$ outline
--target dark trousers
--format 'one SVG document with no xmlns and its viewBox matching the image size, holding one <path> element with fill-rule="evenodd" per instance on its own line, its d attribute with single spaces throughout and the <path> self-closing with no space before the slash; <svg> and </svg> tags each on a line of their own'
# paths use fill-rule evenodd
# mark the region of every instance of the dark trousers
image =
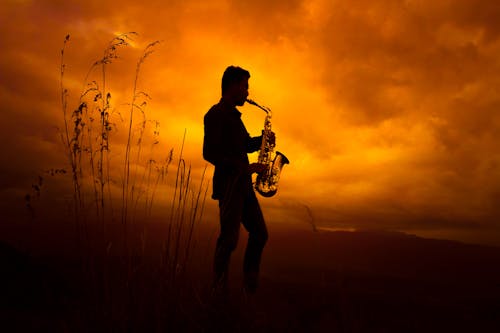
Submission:
<svg viewBox="0 0 500 333">
<path fill-rule="evenodd" d="M 244 177 L 227 189 L 221 199 L 219 199 L 220 217 L 220 233 L 217 242 L 214 261 L 215 281 L 219 288 L 227 286 L 227 278 L 230 259 L 232 252 L 236 249 L 239 236 L 240 224 L 241 222 L 249 234 L 248 241 L 245 253 L 243 267 L 245 287 L 255 290 L 257 286 L 258 276 L 262 252 L 268 237 L 268 233 L 263 216 L 249 177 Z"/>
</svg>

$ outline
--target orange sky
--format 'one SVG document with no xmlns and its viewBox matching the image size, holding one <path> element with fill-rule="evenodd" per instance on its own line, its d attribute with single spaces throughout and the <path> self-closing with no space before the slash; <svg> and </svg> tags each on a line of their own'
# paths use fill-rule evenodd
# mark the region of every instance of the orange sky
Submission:
<svg viewBox="0 0 500 333">
<path fill-rule="evenodd" d="M 277 146 L 292 162 L 284 171 L 278 196 L 261 200 L 269 223 L 307 223 L 309 206 L 317 224 L 330 227 L 378 228 L 500 244 L 500 71 L 500 4 L 493 1 L 324 1 L 128 1 L 52 1 L 6 0 L 0 8 L 1 21 L 0 92 L 2 103 L 0 117 L 3 158 L 0 168 L 1 199 L 4 210 L 23 197 L 37 173 L 51 168 L 64 166 L 65 161 L 56 126 L 61 126 L 59 79 L 60 50 L 65 35 L 72 35 L 66 51 L 66 83 L 73 103 L 80 92 L 85 74 L 91 63 L 100 57 L 109 40 L 121 32 L 138 31 L 131 46 L 119 52 L 120 58 L 108 67 L 108 81 L 115 109 L 123 114 L 129 101 L 135 63 L 143 48 L 152 40 L 162 41 L 144 64 L 139 86 L 151 96 L 147 117 L 160 122 L 160 152 L 165 155 L 172 146 L 178 151 L 183 133 L 187 129 L 185 157 L 193 166 L 197 178 L 205 164 L 201 156 L 203 133 L 202 116 L 220 97 L 220 78 L 226 65 L 238 65 L 250 70 L 250 97 L 273 110 L 273 127 L 277 135 Z M 265 115 L 256 108 L 246 106 L 241 109 L 249 134 L 259 135 Z M 118 129 L 114 139 L 117 145 L 124 144 L 123 122 L 115 115 Z M 209 202 L 208 213 L 215 214 L 215 202 Z"/>
</svg>

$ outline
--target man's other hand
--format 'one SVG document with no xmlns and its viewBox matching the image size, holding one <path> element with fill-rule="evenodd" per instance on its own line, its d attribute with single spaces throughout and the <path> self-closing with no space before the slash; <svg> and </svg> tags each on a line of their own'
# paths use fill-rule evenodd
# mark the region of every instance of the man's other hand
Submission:
<svg viewBox="0 0 500 333">
<path fill-rule="evenodd" d="M 271 131 L 269 134 L 269 135 L 268 139 L 270 144 L 273 146 L 275 145 L 276 139 L 275 133 Z"/>
<path fill-rule="evenodd" d="M 268 141 L 270 145 L 274 146 L 275 145 L 276 137 L 275 133 L 271 131 L 268 133 L 267 140 Z M 262 135 L 264 135 L 265 130 L 262 130 Z"/>
</svg>

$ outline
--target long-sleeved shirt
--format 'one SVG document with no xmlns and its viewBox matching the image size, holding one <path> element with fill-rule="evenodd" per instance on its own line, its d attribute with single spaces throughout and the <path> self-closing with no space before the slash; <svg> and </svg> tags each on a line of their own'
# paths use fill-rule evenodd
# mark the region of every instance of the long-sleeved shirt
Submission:
<svg viewBox="0 0 500 333">
<path fill-rule="evenodd" d="M 241 119 L 241 113 L 234 107 L 226 105 L 221 101 L 215 105 L 204 115 L 204 131 L 203 158 L 215 166 L 213 181 L 213 199 L 221 199 L 228 185 L 238 177 L 246 177 L 250 178 L 248 171 L 249 160 L 247 154 L 259 150 L 263 136 L 255 137 L 250 137 Z"/>
</svg>

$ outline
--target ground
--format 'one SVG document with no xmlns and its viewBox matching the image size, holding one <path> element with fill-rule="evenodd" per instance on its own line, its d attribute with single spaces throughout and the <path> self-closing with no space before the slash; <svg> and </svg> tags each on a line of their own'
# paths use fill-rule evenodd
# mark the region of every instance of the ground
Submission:
<svg viewBox="0 0 500 333">
<path fill-rule="evenodd" d="M 5 332 L 84 332 L 93 331 L 136 332 L 348 332 L 499 332 L 500 325 L 500 248 L 467 244 L 451 241 L 426 239 L 400 233 L 366 231 L 348 232 L 314 231 L 270 226 L 270 239 L 264 253 L 260 286 L 256 295 L 245 295 L 241 289 L 241 260 L 246 238 L 242 232 L 241 243 L 232 260 L 229 293 L 224 297 L 214 297 L 210 292 L 210 266 L 215 229 L 199 227 L 187 270 L 172 281 L 160 262 L 161 239 L 163 225 L 151 226 L 151 247 L 139 257 L 132 255 L 125 261 L 110 250 L 106 258 L 96 257 L 84 264 L 73 251 L 59 247 L 74 245 L 71 241 L 51 242 L 52 250 L 46 242 L 22 243 L 23 237 L 5 232 L 0 248 L 1 272 L 0 319 Z M 71 239 L 71 235 L 58 234 L 58 239 Z"/>
</svg>

